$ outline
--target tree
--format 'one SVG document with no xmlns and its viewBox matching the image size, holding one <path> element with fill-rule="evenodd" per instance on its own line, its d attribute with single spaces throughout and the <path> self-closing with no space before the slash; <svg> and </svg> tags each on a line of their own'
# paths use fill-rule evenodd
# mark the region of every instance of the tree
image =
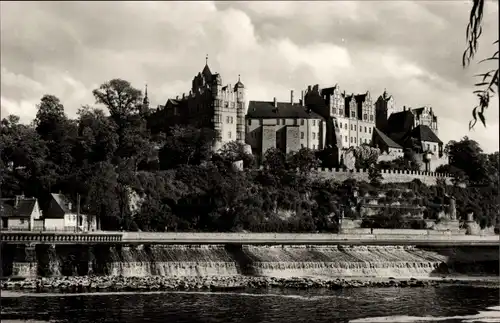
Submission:
<svg viewBox="0 0 500 323">
<path fill-rule="evenodd" d="M 304 175 L 309 174 L 312 170 L 316 170 L 319 166 L 320 163 L 314 152 L 308 148 L 302 148 L 296 152 L 291 153 L 288 157 L 287 164 L 288 168 L 292 170 L 298 169 L 300 173 Z"/>
<path fill-rule="evenodd" d="M 109 110 L 111 117 L 118 123 L 127 120 L 128 116 L 137 113 L 142 105 L 142 93 L 140 90 L 133 88 L 129 82 L 121 79 L 114 79 L 103 84 L 97 89 L 93 90 L 93 94 L 96 98 L 96 102 L 100 104 L 104 104 Z"/>
<path fill-rule="evenodd" d="M 142 92 L 134 87 L 127 81 L 119 79 L 114 79 L 103 84 L 97 89 L 93 90 L 93 94 L 96 100 L 96 103 L 105 105 L 109 111 L 110 115 L 116 126 L 116 130 L 118 137 L 118 144 L 117 151 L 115 155 L 116 159 L 115 163 L 118 163 L 120 159 L 132 159 L 131 167 L 136 169 L 140 163 L 147 160 L 153 153 L 154 149 L 153 145 L 149 140 L 149 134 L 147 128 L 147 123 L 143 116 L 138 113 L 142 106 Z"/>
<path fill-rule="evenodd" d="M 38 109 L 35 120 L 36 129 L 37 131 L 43 139 L 48 140 L 55 136 L 57 131 L 61 124 L 66 118 L 64 111 L 64 107 L 60 101 L 56 96 L 52 95 L 44 95 L 41 99 L 40 103 L 37 107 Z"/>
<path fill-rule="evenodd" d="M 276 148 L 270 148 L 265 152 L 262 165 L 263 164 L 264 168 L 274 173 L 279 173 L 283 172 L 287 170 L 286 155 L 280 150 Z"/>
<path fill-rule="evenodd" d="M 215 131 L 207 128 L 198 129 L 192 126 L 184 126 L 186 127 L 176 126 L 171 129 L 170 133 L 165 139 L 165 144 L 160 150 L 159 154 L 161 169 L 168 169 L 175 168 L 181 165 L 198 165 L 211 159 L 213 146 L 215 138 Z"/>
<path fill-rule="evenodd" d="M 354 152 L 356 157 L 355 168 L 360 169 L 366 169 L 370 168 L 372 164 L 376 164 L 380 153 L 380 150 L 376 148 L 370 147 L 370 146 L 366 144 L 362 144 L 361 146 L 355 148 Z"/>
<path fill-rule="evenodd" d="M 469 128 L 472 129 L 476 123 L 478 118 L 480 119 L 484 126 L 486 126 L 484 111 L 488 108 L 490 100 L 498 90 L 499 78 L 498 62 L 499 56 L 499 52 L 498 50 L 490 57 L 482 60 L 478 63 L 482 63 L 488 61 L 495 61 L 496 69 L 494 68 L 485 73 L 477 75 L 476 76 L 481 78 L 480 82 L 474 85 L 479 88 L 473 92 L 478 98 L 479 104 L 472 109 L 473 118 L 469 124 Z M 478 41 L 482 31 L 482 22 L 485 3 L 485 0 L 473 0 L 473 4 L 471 10 L 466 32 L 466 39 L 468 44 L 463 54 L 462 60 L 462 64 L 464 68 L 468 66 L 476 54 L 478 47 Z M 493 43 L 493 45 L 498 44 L 498 40 Z"/>
<path fill-rule="evenodd" d="M 222 160 L 229 163 L 233 163 L 239 161 L 243 161 L 244 168 L 251 167 L 254 162 L 254 157 L 246 151 L 245 144 L 237 141 L 230 141 L 223 145 L 219 151 L 218 150 L 218 154 L 222 159 Z"/>
<path fill-rule="evenodd" d="M 489 177 L 487 171 L 488 163 L 488 159 L 477 142 L 466 137 L 459 141 L 451 141 L 446 145 L 445 150 L 449 157 L 449 165 L 455 167 L 463 171 L 470 181 L 477 183 L 487 181 L 489 181 Z"/>
</svg>

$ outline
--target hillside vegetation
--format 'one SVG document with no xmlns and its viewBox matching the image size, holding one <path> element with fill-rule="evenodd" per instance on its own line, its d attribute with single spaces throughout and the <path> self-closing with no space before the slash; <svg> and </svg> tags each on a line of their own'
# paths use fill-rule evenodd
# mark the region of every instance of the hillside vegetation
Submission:
<svg viewBox="0 0 500 323">
<path fill-rule="evenodd" d="M 390 167 L 390 162 L 370 168 L 370 183 L 360 183 L 350 180 L 340 183 L 323 180 L 311 175 L 311 169 L 321 164 L 312 151 L 304 149 L 287 156 L 277 150 L 270 150 L 265 154 L 263 170 L 255 169 L 253 157 L 246 154 L 241 144 L 234 142 L 227 144 L 219 154 L 212 154 L 211 150 L 214 134 L 212 130 L 189 127 L 168 127 L 159 120 L 142 113 L 142 93 L 123 80 L 112 80 L 93 91 L 97 103 L 106 110 L 85 106 L 80 109 L 76 120 L 69 119 L 64 112 L 64 107 L 57 97 L 47 94 L 41 99 L 36 117 L 30 125 L 20 124 L 18 117 L 12 115 L 3 120 L 0 135 L 1 161 L 0 159 L 2 197 L 12 197 L 18 194 L 37 197 L 44 209 L 51 192 L 61 192 L 73 199 L 80 193 L 82 212 L 97 215 L 102 229 L 114 230 L 183 231 L 324 232 L 336 232 L 338 220 L 342 213 L 346 216 L 358 217 L 353 193 L 356 189 L 362 194 L 374 194 L 399 189 L 411 189 L 413 195 L 409 199 L 429 208 L 444 203 L 446 194 L 456 196 L 458 217 L 464 220 L 468 211 L 473 211 L 482 227 L 493 225 L 498 221 L 498 153 L 487 155 L 482 152 L 478 144 L 468 138 L 446 145 L 452 164 L 439 170 L 454 174 L 458 182 L 467 182 L 469 187 L 447 186 L 442 183 L 429 187 L 417 181 L 405 184 L 380 184 L 380 169 Z M 393 212 L 382 212 L 377 221 L 400 216 Z M 245 171 L 234 168 L 233 161 L 244 160 Z M 403 227 L 409 224 L 397 218 L 391 225 Z M 394 161 L 395 166 L 399 169 L 412 166 L 400 161 Z M 371 160 L 362 161 L 362 157 L 356 162 L 360 165 L 373 165 Z M 427 211 L 426 217 L 435 217 L 437 212 Z"/>
</svg>

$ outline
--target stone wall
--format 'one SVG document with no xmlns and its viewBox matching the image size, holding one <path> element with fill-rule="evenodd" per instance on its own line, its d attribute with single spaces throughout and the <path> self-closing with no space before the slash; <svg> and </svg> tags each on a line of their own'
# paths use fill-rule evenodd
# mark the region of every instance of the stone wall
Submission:
<svg viewBox="0 0 500 323">
<path fill-rule="evenodd" d="M 206 233 L 168 232 L 164 233 L 154 232 L 122 232 L 122 242 L 158 241 L 159 242 L 164 241 L 170 243 L 186 243 L 188 242 L 193 244 L 202 243 L 208 244 L 213 243 L 260 243 L 272 242 L 279 243 L 294 243 L 301 244 L 326 242 L 337 243 L 340 241 L 352 243 L 361 242 L 367 243 L 370 241 L 389 241 L 395 243 L 410 240 L 416 242 L 423 241 L 445 241 L 479 243 L 483 242 L 492 243 L 497 243 L 498 239 L 498 235 L 471 236 L 465 235 L 444 234 L 428 233 L 433 230 L 418 230 L 418 234 L 405 230 L 396 230 L 397 232 L 393 230 L 385 231 L 375 234 L 362 235 L 356 234 L 322 234 L 286 233 Z"/>
<path fill-rule="evenodd" d="M 427 185 L 436 185 L 436 179 L 444 179 L 447 185 L 452 185 L 452 177 L 444 174 L 431 172 L 411 171 L 387 170 L 382 170 L 383 183 L 401 183 L 410 182 L 417 178 L 423 183 Z M 369 182 L 368 174 L 368 170 L 362 170 L 346 171 L 339 169 L 325 169 L 319 168 L 316 173 L 316 175 L 324 179 L 330 179 L 341 182 L 351 178 L 356 180 Z"/>
</svg>

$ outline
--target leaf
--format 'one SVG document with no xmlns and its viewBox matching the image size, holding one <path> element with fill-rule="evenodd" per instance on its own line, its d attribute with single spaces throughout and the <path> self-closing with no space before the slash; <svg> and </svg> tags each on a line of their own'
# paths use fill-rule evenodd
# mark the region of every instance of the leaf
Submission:
<svg viewBox="0 0 500 323">
<path fill-rule="evenodd" d="M 484 126 L 485 127 L 486 127 L 485 118 L 482 112 L 478 114 L 480 119 Z"/>
</svg>

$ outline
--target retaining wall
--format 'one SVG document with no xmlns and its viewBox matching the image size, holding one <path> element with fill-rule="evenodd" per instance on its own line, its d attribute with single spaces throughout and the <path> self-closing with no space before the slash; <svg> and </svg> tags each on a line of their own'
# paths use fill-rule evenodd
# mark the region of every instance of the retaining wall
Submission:
<svg viewBox="0 0 500 323">
<path fill-rule="evenodd" d="M 389 230 L 379 234 L 360 235 L 358 234 L 324 234 L 262 233 L 186 233 L 168 232 L 164 233 L 148 232 L 123 232 L 122 242 L 133 241 L 150 240 L 163 241 L 188 241 L 209 243 L 213 241 L 226 242 L 230 243 L 233 242 L 243 243 L 248 242 L 271 242 L 276 241 L 280 242 L 285 241 L 289 243 L 296 241 L 299 243 L 309 242 L 314 243 L 320 241 L 350 241 L 354 242 L 359 241 L 373 241 L 384 240 L 397 242 L 406 240 L 419 241 L 451 241 L 474 242 L 480 242 L 499 241 L 498 235 L 484 235 L 484 236 L 436 234 L 428 234 L 431 230 L 415 230 L 418 234 L 410 233 L 402 231 L 403 234 L 396 234 Z"/>
<path fill-rule="evenodd" d="M 383 170 L 381 171 L 383 179 L 382 183 L 401 183 L 410 182 L 415 179 L 419 179 L 423 183 L 427 185 L 436 185 L 437 179 L 444 179 L 447 185 L 452 185 L 452 177 L 446 174 L 431 172 L 411 171 L 389 170 Z M 341 182 L 350 179 L 354 179 L 358 181 L 364 181 L 369 182 L 368 170 L 364 169 L 360 169 L 351 171 L 339 169 L 331 169 L 317 168 L 317 176 L 325 179 L 329 179 Z"/>
</svg>

